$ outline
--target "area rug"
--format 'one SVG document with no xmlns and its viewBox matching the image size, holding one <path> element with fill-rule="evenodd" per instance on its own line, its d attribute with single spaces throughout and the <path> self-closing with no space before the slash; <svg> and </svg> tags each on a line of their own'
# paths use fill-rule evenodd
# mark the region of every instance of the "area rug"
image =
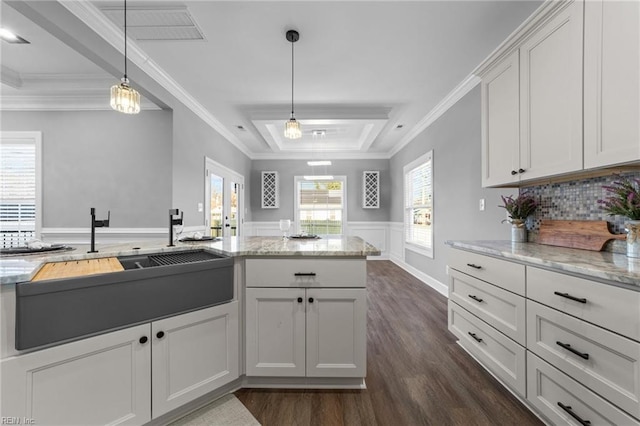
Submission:
<svg viewBox="0 0 640 426">
<path fill-rule="evenodd" d="M 260 424 L 239 400 L 233 394 L 229 394 L 205 406 L 170 424 L 170 426 L 260 426 Z"/>
</svg>

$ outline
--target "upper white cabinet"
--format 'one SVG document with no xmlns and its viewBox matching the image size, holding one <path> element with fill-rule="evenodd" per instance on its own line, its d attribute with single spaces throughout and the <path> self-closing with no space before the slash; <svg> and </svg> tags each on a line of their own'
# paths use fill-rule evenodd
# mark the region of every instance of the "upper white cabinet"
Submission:
<svg viewBox="0 0 640 426">
<path fill-rule="evenodd" d="M 585 123 L 584 144 L 584 168 L 594 168 L 631 162 L 640 160 L 640 1 L 614 1 L 592 0 L 585 3 L 584 108 Z"/>
<path fill-rule="evenodd" d="M 547 2 L 476 71 L 482 77 L 482 186 L 507 186 L 584 170 L 638 162 L 640 156 L 640 3 L 636 1 L 595 0 L 591 1 L 571 0 L 558 2 Z"/>
<path fill-rule="evenodd" d="M 554 15 L 524 41 L 520 47 L 520 165 L 518 171 L 522 180 L 526 180 L 582 170 L 582 64 L 583 2 L 573 1 Z"/>
<path fill-rule="evenodd" d="M 518 172 L 519 166 L 520 147 L 519 102 L 519 52 L 516 50 L 493 67 L 483 78 L 481 83 L 482 103 L 482 118 L 483 126 L 482 143 L 483 161 L 482 166 L 483 180 L 483 186 L 501 185 L 520 181 Z"/>
<path fill-rule="evenodd" d="M 481 72 L 482 112 L 482 186 L 516 185 L 521 181 L 582 170 L 582 21 L 583 2 L 569 0 L 519 40 L 517 46 L 506 49 L 504 55 Z"/>
</svg>

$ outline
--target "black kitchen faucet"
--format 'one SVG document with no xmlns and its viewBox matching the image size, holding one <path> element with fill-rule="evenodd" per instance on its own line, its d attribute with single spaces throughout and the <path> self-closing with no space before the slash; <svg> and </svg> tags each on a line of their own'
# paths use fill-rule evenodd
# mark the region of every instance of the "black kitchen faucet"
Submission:
<svg viewBox="0 0 640 426">
<path fill-rule="evenodd" d="M 95 208 L 90 208 L 91 220 L 91 249 L 87 253 L 96 253 L 99 251 L 95 250 L 95 227 L 109 227 L 110 215 L 110 209 L 108 212 L 108 218 L 105 220 L 95 220 Z"/>
</svg>

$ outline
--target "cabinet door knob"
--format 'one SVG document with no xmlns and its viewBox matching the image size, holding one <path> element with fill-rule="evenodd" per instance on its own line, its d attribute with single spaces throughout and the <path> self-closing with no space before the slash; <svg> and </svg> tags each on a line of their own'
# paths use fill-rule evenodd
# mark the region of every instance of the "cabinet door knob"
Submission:
<svg viewBox="0 0 640 426">
<path fill-rule="evenodd" d="M 519 173 L 515 170 L 512 170 L 511 173 L 511 175 L 515 175 Z"/>
<path fill-rule="evenodd" d="M 144 344 L 148 341 L 148 337 L 146 336 L 142 336 L 141 338 L 140 336 L 139 342 L 140 344 Z"/>
<path fill-rule="evenodd" d="M 165 333 L 163 331 L 159 331 L 156 335 L 156 336 L 158 339 L 162 339 L 164 337 Z"/>
<path fill-rule="evenodd" d="M 314 302 L 314 298 L 312 297 L 311 297 L 308 299 L 309 303 L 313 303 Z"/>
<path fill-rule="evenodd" d="M 523 173 L 526 171 L 525 169 L 521 168 L 519 168 L 518 173 L 522 174 Z"/>
<path fill-rule="evenodd" d="M 298 297 L 297 300 L 298 303 L 302 303 L 303 302 L 303 298 L 302 297 Z"/>
</svg>

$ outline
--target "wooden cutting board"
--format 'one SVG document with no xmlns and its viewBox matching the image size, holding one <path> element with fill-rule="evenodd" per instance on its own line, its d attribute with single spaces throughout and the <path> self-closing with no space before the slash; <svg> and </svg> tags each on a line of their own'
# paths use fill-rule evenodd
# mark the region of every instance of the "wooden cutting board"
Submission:
<svg viewBox="0 0 640 426">
<path fill-rule="evenodd" d="M 125 270 L 115 256 L 109 258 L 103 258 L 72 261 L 49 263 L 45 264 L 37 273 L 31 281 L 37 281 L 53 279 L 68 278 L 80 276 L 121 271 Z"/>
<path fill-rule="evenodd" d="M 626 239 L 626 234 L 613 234 L 609 231 L 607 221 L 601 221 L 556 220 L 543 220 L 540 227 L 537 242 L 541 244 L 574 248 L 596 251 L 601 251 L 609 240 L 614 239 L 618 239 L 622 240 Z"/>
</svg>

